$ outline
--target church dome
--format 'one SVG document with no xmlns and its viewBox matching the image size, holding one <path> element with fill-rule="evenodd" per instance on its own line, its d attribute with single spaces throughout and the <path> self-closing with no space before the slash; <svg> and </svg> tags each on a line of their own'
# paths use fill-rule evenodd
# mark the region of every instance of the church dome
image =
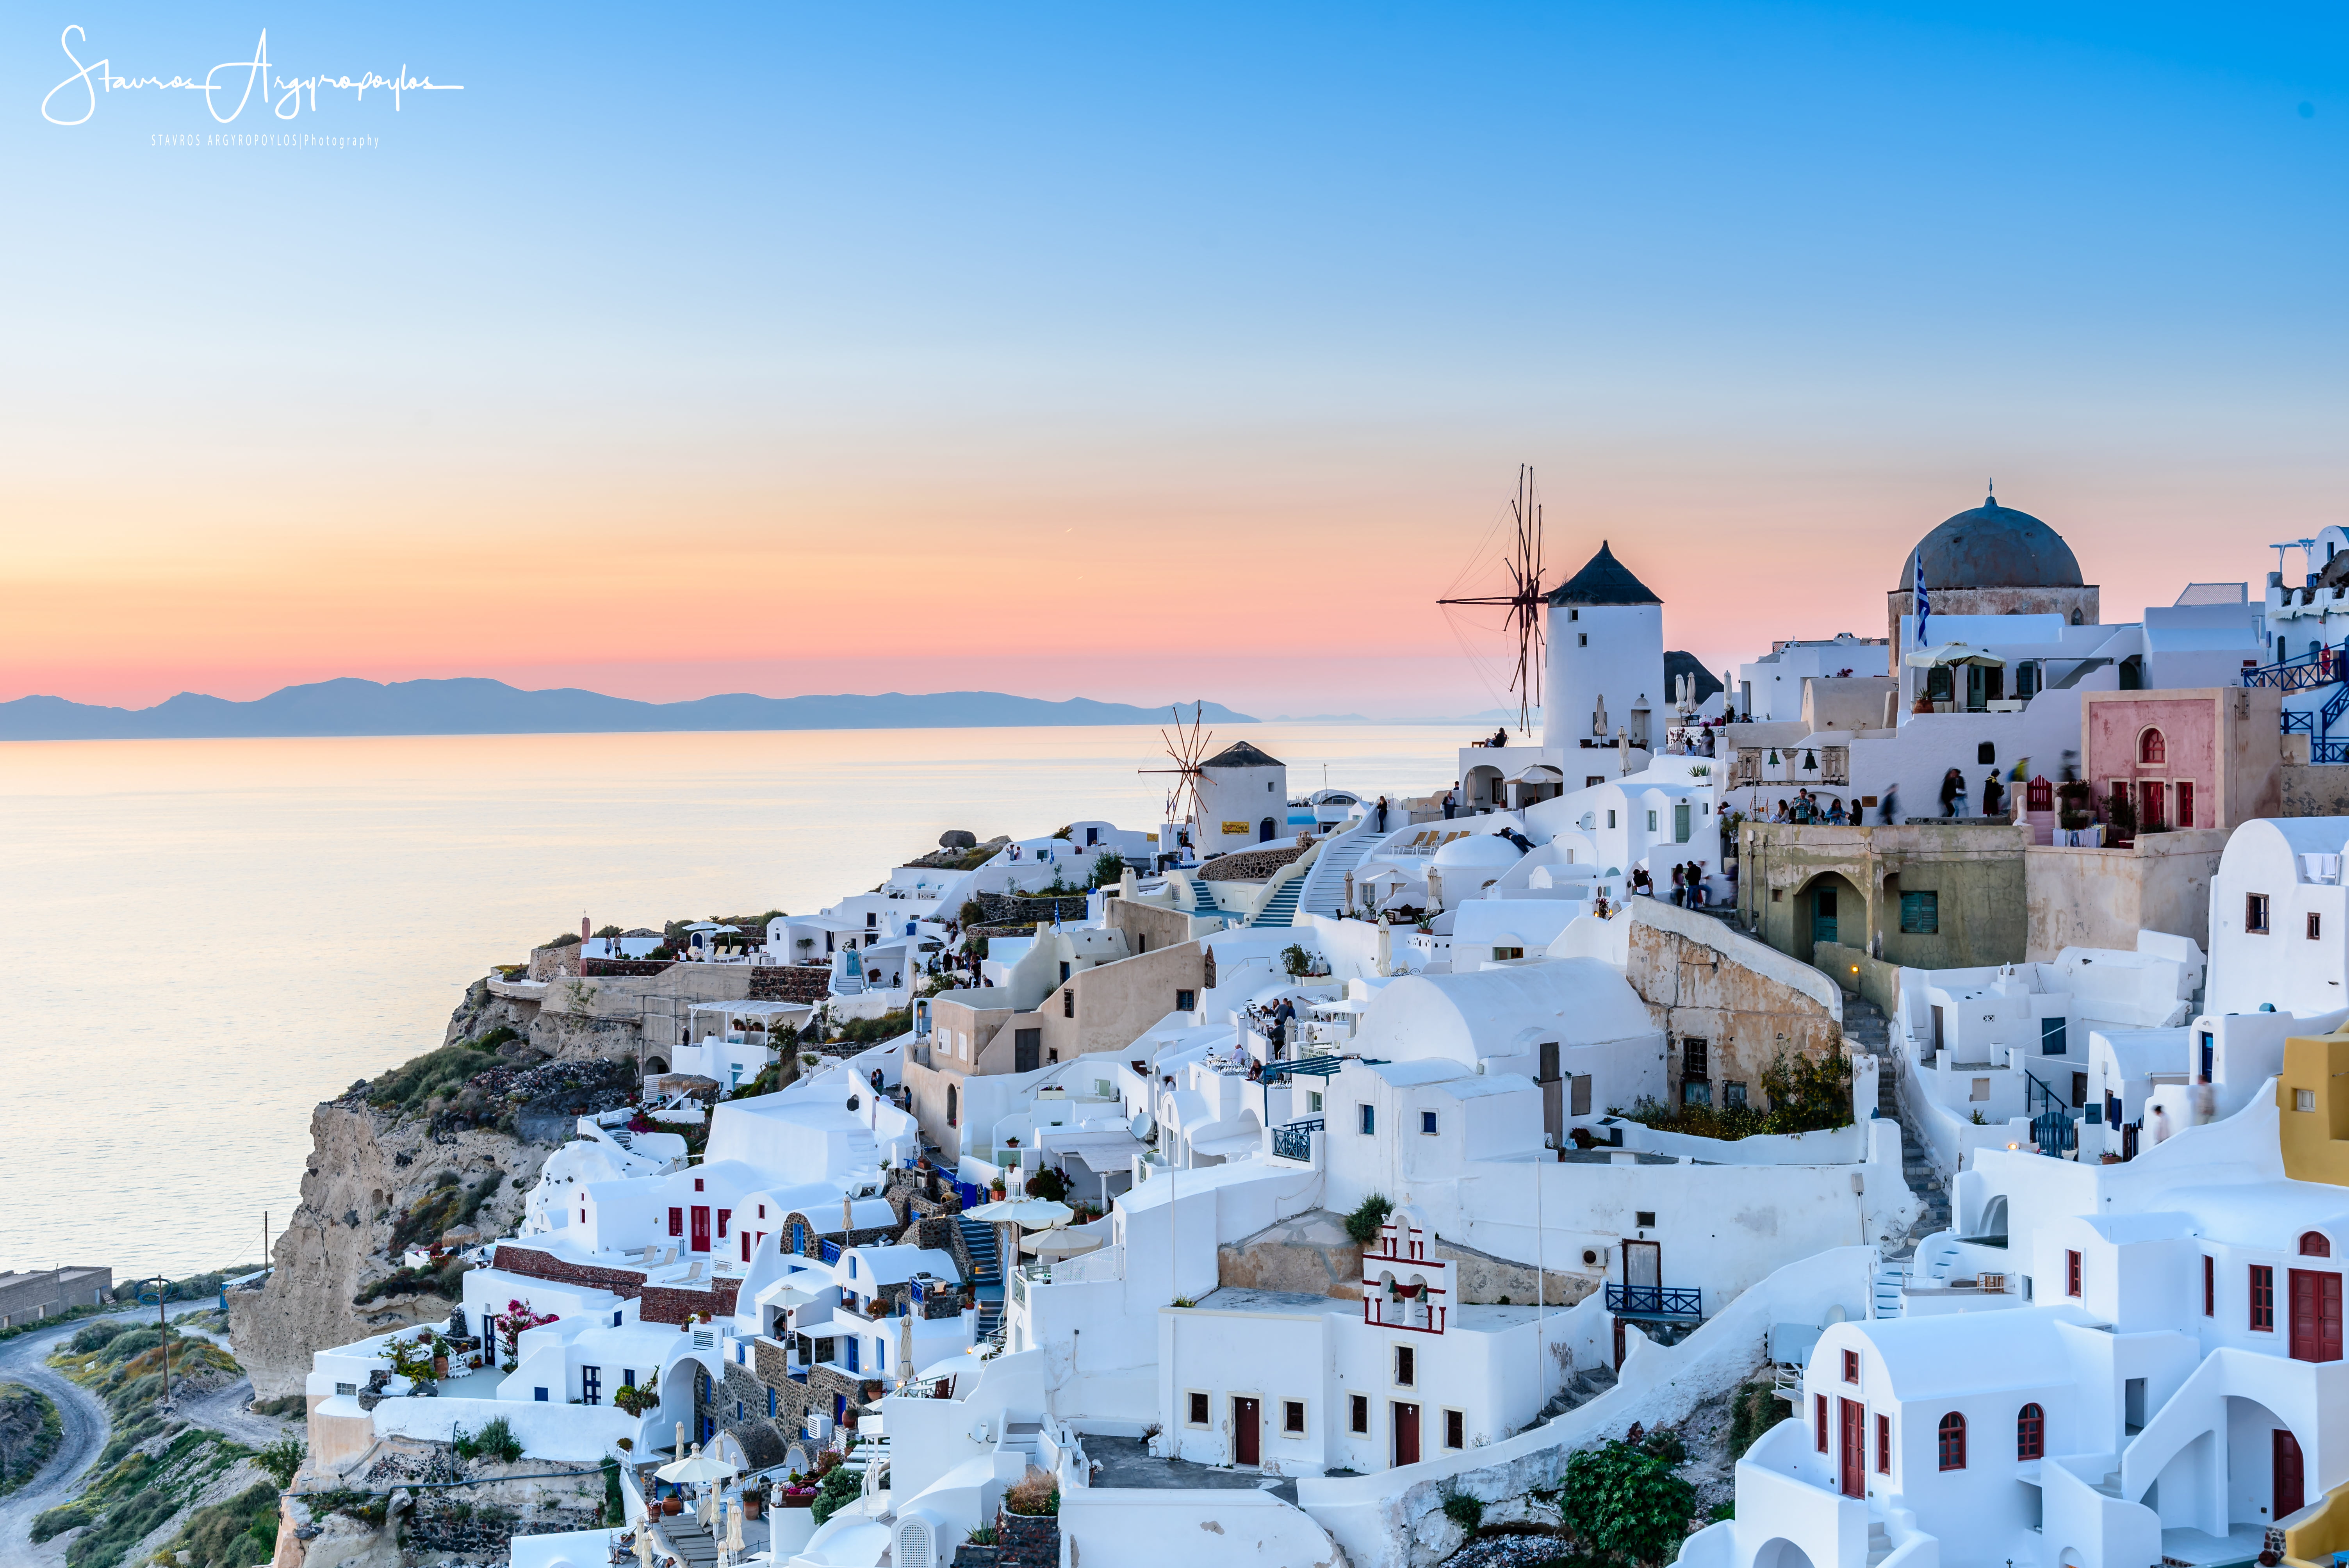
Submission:
<svg viewBox="0 0 2349 1568">
<path fill-rule="evenodd" d="M 1992 495 L 1982 506 L 1952 515 L 1926 535 L 1905 561 L 1894 592 L 1913 590 L 1920 556 L 1927 590 L 2012 587 L 2081 587 L 2084 582 L 2075 553 L 2054 529 L 2032 514 L 1999 505 Z"/>
<path fill-rule="evenodd" d="M 1433 865 L 1447 868 L 1462 866 L 1486 867 L 1514 865 L 1523 852 L 1497 835 L 1473 835 L 1455 839 L 1443 845 L 1433 857 Z"/>
</svg>

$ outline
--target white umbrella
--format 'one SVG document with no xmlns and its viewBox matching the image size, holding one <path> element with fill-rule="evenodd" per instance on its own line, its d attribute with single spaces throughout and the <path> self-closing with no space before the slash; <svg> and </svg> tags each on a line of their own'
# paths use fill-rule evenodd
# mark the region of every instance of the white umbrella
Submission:
<svg viewBox="0 0 2349 1568">
<path fill-rule="evenodd" d="M 726 1538 L 726 1544 L 732 1553 L 739 1554 L 744 1550 L 745 1544 L 743 1527 L 744 1508 L 739 1497 L 733 1503 L 728 1517 Z"/>
<path fill-rule="evenodd" d="M 1020 1243 L 1020 1251 L 1039 1257 L 1060 1258 L 1076 1255 L 1098 1249 L 1102 1243 L 1100 1237 L 1053 1229 L 1024 1237 Z"/>
<path fill-rule="evenodd" d="M 1979 647 L 1959 643 L 1951 643 L 1914 650 L 1908 655 L 1904 662 L 1911 666 L 1923 667 L 1961 665 L 1975 665 L 2002 667 L 2007 663 L 2005 659 Z"/>
<path fill-rule="evenodd" d="M 697 1443 L 688 1456 L 655 1470 L 656 1477 L 673 1483 L 705 1483 L 727 1480 L 740 1473 L 736 1466 L 713 1455 L 705 1454 Z"/>
<path fill-rule="evenodd" d="M 1021 1198 L 997 1201 L 964 1212 L 966 1217 L 983 1222 L 1016 1224 L 1024 1229 L 1043 1229 L 1066 1223 L 1074 1217 L 1074 1210 L 1063 1203 L 1044 1199 Z"/>
</svg>

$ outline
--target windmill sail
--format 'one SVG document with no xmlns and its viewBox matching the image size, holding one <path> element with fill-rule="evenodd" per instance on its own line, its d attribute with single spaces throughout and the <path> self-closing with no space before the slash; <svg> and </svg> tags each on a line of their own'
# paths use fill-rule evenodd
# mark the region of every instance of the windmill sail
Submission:
<svg viewBox="0 0 2349 1568">
<path fill-rule="evenodd" d="M 1531 731 L 1531 712 L 1543 702 L 1542 683 L 1546 652 L 1543 576 L 1543 515 L 1532 468 L 1522 464 L 1516 491 L 1509 505 L 1514 538 L 1502 563 L 1511 589 L 1506 594 L 1441 598 L 1436 602 L 1443 606 L 1500 606 L 1506 608 L 1505 629 L 1515 640 L 1515 657 L 1508 687 L 1518 698 L 1520 730 Z"/>
</svg>

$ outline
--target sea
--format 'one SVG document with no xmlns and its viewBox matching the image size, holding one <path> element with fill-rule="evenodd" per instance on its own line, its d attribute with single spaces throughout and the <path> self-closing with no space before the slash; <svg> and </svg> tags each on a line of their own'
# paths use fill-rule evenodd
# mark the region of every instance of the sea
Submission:
<svg viewBox="0 0 2349 1568">
<path fill-rule="evenodd" d="M 0 1140 L 0 1269 L 107 1264 L 120 1279 L 254 1264 L 296 1207 L 314 1105 L 440 1044 L 449 1016 L 472 980 L 588 920 L 626 927 L 768 910 L 810 911 L 875 884 L 950 830 L 1031 837 L 1087 817 L 1151 830 L 1164 811 L 1167 757 L 1156 728 L 1109 727 L 725 733 L 0 743 L 0 1068 L 9 1087 Z M 1330 785 L 1398 797 L 1443 788 L 1473 727 L 1263 724 L 1228 727 L 1212 744 L 1245 738 L 1285 761 L 1292 795 Z"/>
</svg>

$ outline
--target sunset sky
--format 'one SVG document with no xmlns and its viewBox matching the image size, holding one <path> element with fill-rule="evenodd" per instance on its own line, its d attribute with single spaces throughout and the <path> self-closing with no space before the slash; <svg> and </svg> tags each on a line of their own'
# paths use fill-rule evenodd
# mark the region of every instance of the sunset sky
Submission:
<svg viewBox="0 0 2349 1568">
<path fill-rule="evenodd" d="M 0 66 L 5 365 L 0 382 L 0 700 L 30 693 L 142 706 L 185 688 L 247 698 L 300 679 L 476 675 L 647 697 L 977 687 L 1153 703 L 1200 696 L 1264 714 L 1459 715 L 1497 699 L 1432 600 L 1468 572 L 1524 461 L 1541 474 L 1554 577 L 1605 539 L 1666 601 L 1667 641 L 1720 667 L 1781 637 L 1875 633 L 1908 546 L 1984 488 L 2058 528 L 2117 621 L 2199 579 L 2260 581 L 2286 541 L 2347 515 L 2349 57 L 2338 8 L 1998 5 L 929 5 L 262 7 L 192 3 L 15 6 Z M 267 40 L 277 76 L 410 72 L 464 91 L 318 95 L 291 121 L 255 105 L 225 128 L 188 91 L 106 91 L 86 123 L 62 127 L 60 29 L 119 77 L 198 76 Z M 173 147 L 169 134 L 373 136 L 375 148 Z"/>
</svg>

